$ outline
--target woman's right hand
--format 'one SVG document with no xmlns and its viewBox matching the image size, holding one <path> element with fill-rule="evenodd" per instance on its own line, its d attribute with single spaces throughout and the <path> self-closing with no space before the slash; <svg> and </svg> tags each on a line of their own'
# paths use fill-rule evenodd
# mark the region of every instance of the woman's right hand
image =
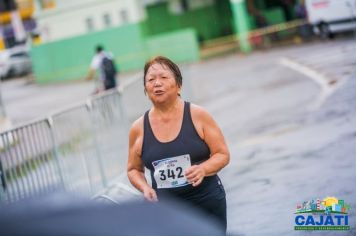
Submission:
<svg viewBox="0 0 356 236">
<path fill-rule="evenodd" d="M 157 195 L 155 191 L 155 190 L 150 187 L 146 187 L 143 192 L 144 198 L 148 201 L 153 202 L 157 202 L 158 200 Z"/>
</svg>

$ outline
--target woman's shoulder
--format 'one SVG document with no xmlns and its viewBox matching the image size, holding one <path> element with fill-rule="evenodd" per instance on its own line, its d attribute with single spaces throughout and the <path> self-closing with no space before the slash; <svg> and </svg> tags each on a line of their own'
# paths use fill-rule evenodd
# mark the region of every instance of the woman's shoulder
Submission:
<svg viewBox="0 0 356 236">
<path fill-rule="evenodd" d="M 190 102 L 190 107 L 191 115 L 196 118 L 201 119 L 206 118 L 211 116 L 209 112 L 204 108 L 201 106 L 191 103 Z"/>
<path fill-rule="evenodd" d="M 137 136 L 143 133 L 143 126 L 144 120 L 144 116 L 142 116 L 140 117 L 133 122 L 130 129 L 130 134 L 136 136 Z"/>
</svg>

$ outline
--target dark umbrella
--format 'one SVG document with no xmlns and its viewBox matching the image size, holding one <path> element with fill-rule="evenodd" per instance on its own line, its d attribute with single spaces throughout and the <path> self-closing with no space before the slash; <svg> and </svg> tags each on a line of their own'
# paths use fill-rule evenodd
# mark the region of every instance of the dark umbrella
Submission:
<svg viewBox="0 0 356 236">
<path fill-rule="evenodd" d="M 173 201 L 168 201 L 157 203 L 151 203 L 139 201 L 123 203 L 119 205 L 115 204 L 106 204 L 62 194 L 57 194 L 33 199 L 29 199 L 16 203 L 0 206 L 0 235 L 7 236 L 19 236 L 23 235 L 30 236 L 69 236 L 73 235 L 80 236 L 119 236 L 123 235 L 144 236 L 157 236 L 161 235 L 168 236 L 176 236 L 202 235 L 206 236 L 223 234 L 218 229 L 215 222 L 194 211 L 184 204 Z"/>
</svg>

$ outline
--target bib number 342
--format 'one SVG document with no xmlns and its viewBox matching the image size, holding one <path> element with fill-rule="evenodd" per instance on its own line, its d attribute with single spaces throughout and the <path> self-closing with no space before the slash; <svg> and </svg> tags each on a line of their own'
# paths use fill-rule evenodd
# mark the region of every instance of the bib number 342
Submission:
<svg viewBox="0 0 356 236">
<path fill-rule="evenodd" d="M 185 170 L 191 166 L 190 155 L 186 153 L 186 155 L 168 158 L 161 160 L 156 161 L 152 163 L 154 168 L 154 177 L 157 184 L 157 188 L 173 188 L 186 185 L 189 183 L 184 175 Z"/>
<path fill-rule="evenodd" d="M 164 181 L 165 180 L 168 178 L 176 179 L 180 178 L 184 178 L 184 177 L 183 173 L 182 175 L 183 169 L 182 167 L 178 167 L 174 170 L 175 169 L 167 169 L 167 173 L 165 173 L 165 170 L 161 170 L 159 171 L 160 173 L 160 179 Z"/>
</svg>

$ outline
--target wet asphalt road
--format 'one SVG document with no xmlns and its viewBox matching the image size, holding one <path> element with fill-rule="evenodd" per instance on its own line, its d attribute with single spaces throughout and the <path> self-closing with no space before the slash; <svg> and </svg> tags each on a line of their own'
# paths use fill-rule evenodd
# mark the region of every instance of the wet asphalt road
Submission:
<svg viewBox="0 0 356 236">
<path fill-rule="evenodd" d="M 231 151 L 231 164 L 220 173 L 227 191 L 228 205 L 229 233 L 240 235 L 301 235 L 310 233 L 293 231 L 296 204 L 314 198 L 322 198 L 333 196 L 345 200 L 355 210 L 356 154 L 356 43 L 352 41 L 342 41 L 283 49 L 265 53 L 255 53 L 249 56 L 232 56 L 208 62 L 200 67 L 193 67 L 190 72 L 192 76 L 197 100 L 211 112 L 220 125 L 225 135 Z M 331 91 L 325 97 L 322 85 L 305 75 L 305 70 L 297 71 L 283 65 L 281 61 L 285 57 L 317 72 Z M 356 219 L 350 218 L 351 229 L 356 227 Z M 356 231 L 342 232 L 346 235 L 354 235 Z M 325 232 L 313 232 L 313 235 L 325 234 Z M 335 232 L 329 232 L 328 235 L 335 235 Z M 205 75 L 203 71 L 211 71 Z"/>
<path fill-rule="evenodd" d="M 356 220 L 353 213 L 356 208 L 355 194 L 356 168 L 356 41 L 352 39 L 302 45 L 243 55 L 231 55 L 189 65 L 182 65 L 186 93 L 192 101 L 206 108 L 214 117 L 223 131 L 231 152 L 231 163 L 220 174 L 227 193 L 228 205 L 228 232 L 234 235 L 307 235 L 311 232 L 294 232 L 294 213 L 296 204 L 312 198 L 323 198 L 327 196 L 335 196 L 351 204 L 350 221 L 351 229 L 356 227 Z M 45 86 L 27 85 L 22 80 L 3 83 L 2 89 L 8 115 L 17 123 L 45 114 L 52 110 L 76 101 L 84 100 L 92 90 L 92 85 L 88 83 L 81 83 Z M 150 105 L 143 93 L 140 73 L 123 76 L 123 83 L 135 81 L 124 90 L 124 103 L 131 121 L 144 112 Z M 282 61 L 286 59 L 300 66 L 294 69 L 285 65 Z M 313 235 L 335 235 L 335 232 L 312 232 Z M 317 74 L 319 79 L 311 78 L 308 68 Z M 356 230 L 349 232 L 343 232 L 343 235 L 356 235 Z M 119 191 L 111 191 L 112 196 L 118 198 Z M 125 163 L 125 158 L 120 158 L 121 163 Z"/>
<path fill-rule="evenodd" d="M 228 204 L 228 232 L 232 235 L 316 235 L 335 235 L 335 232 L 312 232 L 294 231 L 294 213 L 297 204 L 310 199 L 331 196 L 343 199 L 355 210 L 356 204 L 355 198 L 356 166 L 355 154 L 356 150 L 356 43 L 351 40 L 338 41 L 309 44 L 263 52 L 256 52 L 250 55 L 232 55 L 182 67 L 185 79 L 186 93 L 195 102 L 210 111 L 223 131 L 231 152 L 231 163 L 220 174 L 226 189 Z M 133 116 L 141 114 L 133 112 L 133 106 L 145 110 L 149 105 L 141 92 L 143 87 L 140 82 L 127 87 L 125 103 Z M 114 186 L 107 194 L 118 198 L 124 192 Z M 353 219 L 351 209 L 350 220 L 351 229 L 356 227 L 356 219 Z M 348 232 L 342 232 L 343 235 L 355 235 L 355 229 Z M 127 99 L 129 94 L 135 94 L 136 99 Z M 122 181 L 129 185 L 127 179 Z"/>
</svg>

